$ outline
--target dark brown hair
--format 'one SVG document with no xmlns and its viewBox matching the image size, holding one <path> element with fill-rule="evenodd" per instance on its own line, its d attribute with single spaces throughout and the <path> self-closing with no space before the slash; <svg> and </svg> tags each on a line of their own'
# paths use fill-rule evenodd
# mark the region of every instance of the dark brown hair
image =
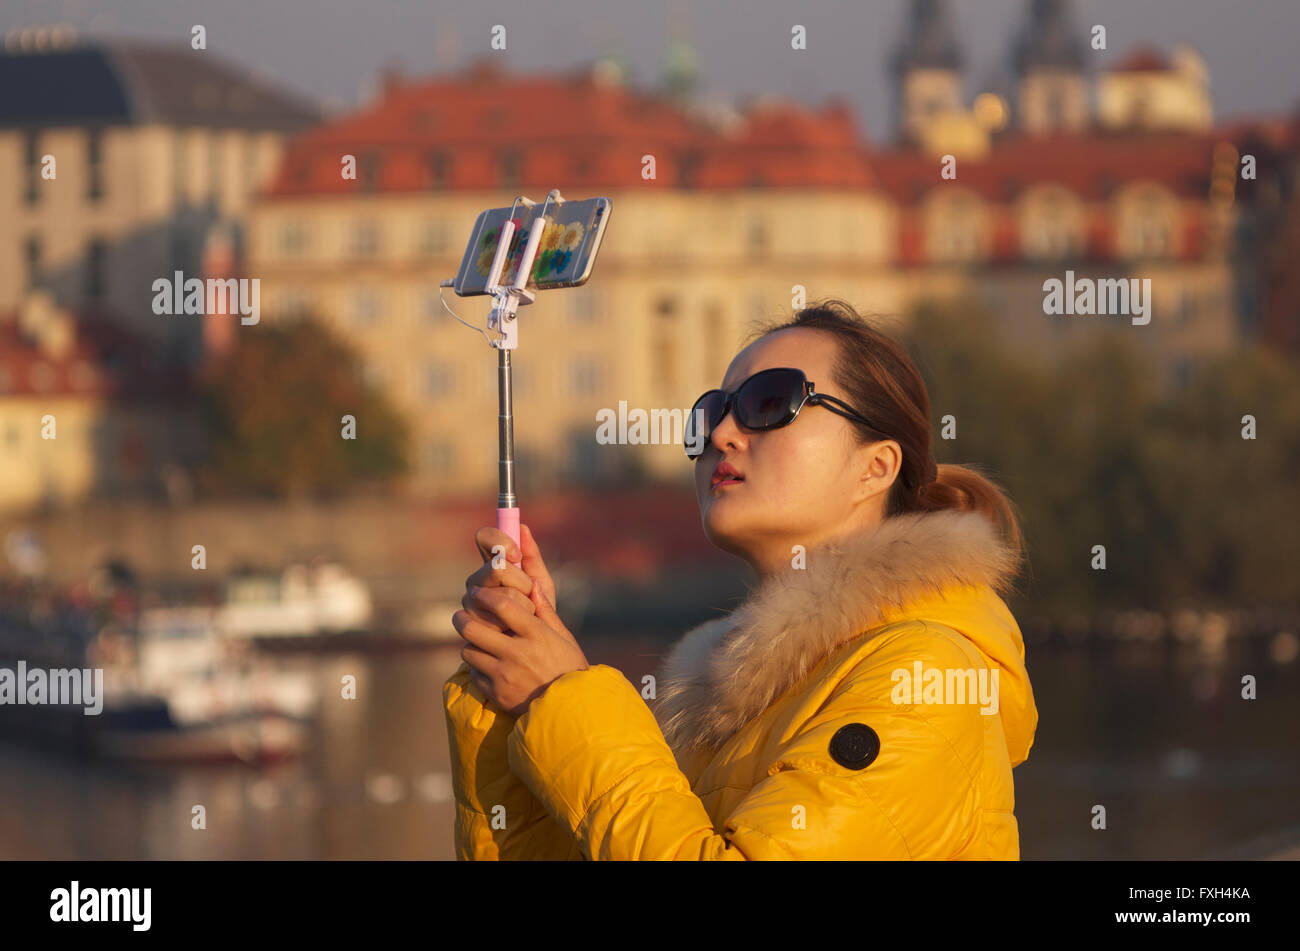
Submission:
<svg viewBox="0 0 1300 951">
<path fill-rule="evenodd" d="M 922 375 L 906 350 L 856 311 L 848 302 L 832 298 L 809 305 L 785 322 L 761 327 L 754 336 L 759 338 L 780 330 L 796 328 L 816 329 L 833 335 L 840 346 L 832 371 L 833 381 L 842 392 L 835 393 L 875 426 L 879 433 L 849 419 L 862 443 L 879 441 L 881 432 L 898 443 L 902 451 L 901 468 L 889 494 L 886 517 L 913 512 L 951 509 L 979 512 L 994 522 L 1019 559 L 1023 556 L 1023 539 L 1015 506 L 999 486 L 971 466 L 937 464 L 933 454 L 929 395 Z"/>
</svg>

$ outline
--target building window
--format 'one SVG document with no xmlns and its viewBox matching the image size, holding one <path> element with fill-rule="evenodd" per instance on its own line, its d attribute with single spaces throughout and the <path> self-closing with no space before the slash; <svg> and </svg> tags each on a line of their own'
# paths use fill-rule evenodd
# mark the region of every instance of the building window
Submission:
<svg viewBox="0 0 1300 951">
<path fill-rule="evenodd" d="M 87 197 L 89 201 L 95 202 L 101 199 L 104 193 L 103 161 L 102 154 L 103 148 L 102 131 L 98 129 L 92 129 L 87 134 L 87 166 L 88 184 Z"/>
<path fill-rule="evenodd" d="M 451 156 L 446 150 L 438 150 L 430 155 L 428 161 L 429 184 L 432 189 L 441 189 L 446 187 L 450 184 L 451 170 Z"/>
<path fill-rule="evenodd" d="M 377 227 L 373 222 L 363 221 L 354 224 L 351 234 L 351 253 L 357 257 L 372 257 L 378 253 L 379 245 L 378 231 Z"/>
<path fill-rule="evenodd" d="M 681 155 L 678 162 L 678 183 L 681 188 L 692 188 L 697 186 L 700 166 L 702 161 L 699 152 L 688 152 Z"/>
<path fill-rule="evenodd" d="M 244 139 L 243 158 L 243 190 L 245 196 L 252 195 L 256 190 L 259 184 L 258 163 L 258 145 L 254 136 L 250 134 Z"/>
<path fill-rule="evenodd" d="M 576 323 L 591 324 L 596 322 L 600 315 L 598 293 L 587 286 L 570 290 L 570 302 L 571 316 Z"/>
<path fill-rule="evenodd" d="M 375 324 L 380 320 L 382 313 L 382 294 L 376 289 L 363 289 L 356 292 L 354 299 L 354 322 L 359 325 L 367 326 Z"/>
<path fill-rule="evenodd" d="M 448 231 L 446 223 L 441 221 L 427 221 L 422 224 L 419 234 L 418 251 L 422 256 L 439 255 L 446 253 L 449 241 Z"/>
<path fill-rule="evenodd" d="M 41 266 L 42 248 L 39 236 L 33 235 L 28 237 L 25 251 L 27 270 L 27 289 L 32 289 L 40 286 L 41 278 L 40 270 Z"/>
<path fill-rule="evenodd" d="M 379 186 L 381 162 L 381 156 L 374 153 L 369 153 L 361 156 L 360 165 L 360 185 L 362 190 L 368 192 L 377 190 Z"/>
<path fill-rule="evenodd" d="M 209 135 L 209 181 L 210 199 L 215 208 L 220 206 L 223 193 L 222 180 L 223 169 L 222 156 L 223 141 L 220 134 L 215 132 Z"/>
<path fill-rule="evenodd" d="M 280 232 L 280 244 L 281 252 L 287 257 L 299 257 L 306 248 L 307 240 L 306 230 L 300 222 L 292 221 L 284 224 Z"/>
<path fill-rule="evenodd" d="M 430 442 L 428 458 L 430 470 L 437 474 L 449 474 L 455 470 L 456 460 L 455 446 L 452 442 L 442 439 L 435 439 Z"/>
<path fill-rule="evenodd" d="M 747 235 L 747 241 L 749 252 L 760 256 L 766 254 L 768 247 L 768 233 L 765 220 L 755 215 L 749 221 Z"/>
<path fill-rule="evenodd" d="M 104 241 L 100 239 L 93 239 L 87 249 L 84 292 L 84 296 L 91 301 L 97 301 L 101 299 L 104 293 L 105 285 L 105 273 L 107 249 Z"/>
<path fill-rule="evenodd" d="M 706 306 L 704 317 L 704 355 L 706 363 L 706 372 L 711 375 L 720 367 L 725 356 L 724 351 L 724 334 L 722 306 L 714 300 Z"/>
<path fill-rule="evenodd" d="M 570 432 L 568 454 L 572 476 L 582 481 L 595 480 L 601 473 L 598 452 L 600 447 L 589 430 L 578 429 Z"/>
<path fill-rule="evenodd" d="M 502 152 L 500 159 L 500 172 L 501 184 L 506 187 L 513 187 L 519 185 L 522 175 L 522 160 L 520 152 L 514 149 L 508 149 Z"/>
<path fill-rule="evenodd" d="M 651 347 L 652 369 L 655 382 L 661 393 L 671 392 L 676 389 L 678 377 L 678 358 L 677 347 L 679 336 L 679 330 L 677 324 L 677 303 L 672 297 L 660 297 L 656 304 Z"/>
<path fill-rule="evenodd" d="M 171 232 L 170 247 L 171 262 L 173 270 L 190 271 L 190 257 L 189 242 L 183 231 L 178 227 Z"/>
<path fill-rule="evenodd" d="M 185 132 L 179 130 L 175 136 L 173 146 L 173 190 L 175 202 L 182 203 L 186 200 L 188 192 Z"/>
<path fill-rule="evenodd" d="M 1117 228 L 1122 254 L 1137 258 L 1163 258 L 1173 253 L 1173 240 L 1177 211 L 1176 199 L 1160 186 L 1145 186 L 1134 192 L 1120 196 L 1117 211 Z"/>
<path fill-rule="evenodd" d="M 25 137 L 25 158 L 26 180 L 25 202 L 30 205 L 39 202 L 40 172 L 41 161 L 40 161 L 38 133 L 34 130 L 29 130 Z"/>
<path fill-rule="evenodd" d="M 1184 287 L 1181 292 L 1178 319 L 1178 326 L 1186 326 L 1195 320 L 1197 309 L 1197 297 L 1194 290 L 1189 287 Z"/>
<path fill-rule="evenodd" d="M 967 194 L 949 194 L 937 198 L 931 203 L 926 219 L 926 232 L 929 237 L 930 256 L 937 261 L 970 261 L 980 256 L 983 250 L 983 222 L 982 209 L 978 200 Z"/>
<path fill-rule="evenodd" d="M 438 360 L 429 364 L 426 370 L 425 379 L 425 395 L 434 399 L 439 399 L 452 396 L 455 391 L 455 366 Z"/>
<path fill-rule="evenodd" d="M 1022 251 L 1027 258 L 1042 260 L 1057 260 L 1078 253 L 1082 244 L 1083 215 L 1076 202 L 1069 193 L 1054 190 L 1032 196 L 1024 206 L 1020 222 Z"/>
<path fill-rule="evenodd" d="M 1169 253 L 1170 243 L 1169 229 L 1158 208 L 1154 203 L 1146 203 L 1137 213 L 1132 240 L 1134 249 L 1139 256 L 1148 257 L 1163 257 Z"/>
<path fill-rule="evenodd" d="M 570 387 L 570 394 L 574 397 L 589 397 L 594 395 L 599 391 L 601 382 L 601 368 L 598 361 L 588 358 L 577 358 L 571 366 Z"/>
<path fill-rule="evenodd" d="M 308 315 L 311 310 L 311 303 L 309 295 L 301 289 L 289 288 L 284 291 L 281 296 L 280 307 L 281 312 L 287 319 L 300 319 Z"/>
<path fill-rule="evenodd" d="M 1053 84 L 1047 90 L 1045 96 L 1045 113 L 1046 123 L 1049 128 L 1058 128 L 1066 126 L 1066 100 L 1064 91 L 1059 85 Z"/>
</svg>

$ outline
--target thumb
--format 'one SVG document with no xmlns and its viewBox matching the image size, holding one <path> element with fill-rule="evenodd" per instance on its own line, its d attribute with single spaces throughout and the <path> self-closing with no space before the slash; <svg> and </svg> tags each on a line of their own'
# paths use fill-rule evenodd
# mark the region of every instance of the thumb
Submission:
<svg viewBox="0 0 1300 951">
<path fill-rule="evenodd" d="M 535 580 L 529 597 L 535 608 L 535 616 L 549 627 L 559 632 L 572 641 L 576 642 L 558 614 L 554 606 L 547 597 L 543 590 L 540 581 Z"/>
<path fill-rule="evenodd" d="M 522 524 L 520 534 L 521 567 L 528 576 L 539 581 L 547 598 L 553 602 L 555 598 L 556 590 L 555 584 L 542 557 L 540 550 L 529 526 Z"/>
<path fill-rule="evenodd" d="M 541 581 L 533 578 L 533 585 L 529 596 L 536 609 L 536 616 L 549 623 L 558 619 L 558 614 L 543 590 Z"/>
</svg>

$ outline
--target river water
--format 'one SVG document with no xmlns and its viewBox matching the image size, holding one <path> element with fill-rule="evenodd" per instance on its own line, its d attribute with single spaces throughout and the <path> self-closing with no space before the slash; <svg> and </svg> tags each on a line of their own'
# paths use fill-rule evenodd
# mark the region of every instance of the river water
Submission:
<svg viewBox="0 0 1300 951">
<path fill-rule="evenodd" d="M 440 687 L 460 661 L 453 646 L 431 650 L 295 658 L 292 664 L 317 676 L 324 699 L 313 742 L 302 759 L 259 769 L 242 766 L 130 767 L 7 742 L 0 746 L 0 859 L 445 859 L 454 858 L 446 729 Z M 1233 645 L 1217 657 L 1155 649 L 1030 648 L 1029 667 L 1041 718 L 1031 757 L 1015 773 L 1022 856 L 1027 859 L 1175 859 L 1293 855 L 1300 834 L 1300 662 L 1271 656 L 1265 643 Z M 585 636 L 582 641 L 591 662 L 616 665 L 639 685 L 642 674 L 655 672 L 667 641 Z M 349 673 L 356 678 L 357 700 L 343 700 L 338 686 Z M 1244 675 L 1256 677 L 1258 699 L 1241 699 Z M 190 827 L 195 804 L 205 806 L 206 829 Z M 1106 829 L 1092 828 L 1097 805 L 1105 807 Z"/>
</svg>

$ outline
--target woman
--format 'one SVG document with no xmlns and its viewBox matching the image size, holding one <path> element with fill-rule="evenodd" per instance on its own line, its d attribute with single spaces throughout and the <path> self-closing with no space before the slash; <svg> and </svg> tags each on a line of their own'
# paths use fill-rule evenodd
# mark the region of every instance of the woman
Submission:
<svg viewBox="0 0 1300 951">
<path fill-rule="evenodd" d="M 930 405 L 922 378 L 905 352 L 840 301 L 829 301 L 766 331 L 733 359 L 721 387 L 696 403 L 705 431 L 687 436 L 704 530 L 714 545 L 749 562 L 760 583 L 738 610 L 688 631 L 666 658 L 652 709 L 619 670 L 590 665 L 554 610 L 555 590 L 531 531 L 522 531 L 520 552 L 503 532 L 483 528 L 475 538 L 486 563 L 470 577 L 454 626 L 466 641 L 461 668 L 444 685 L 457 805 L 456 840 L 460 858 L 720 859 L 1016 859 L 1020 855 L 1011 770 L 1028 756 L 1037 721 L 1019 628 L 1002 600 L 1020 564 L 1021 538 L 1011 504 L 991 482 L 961 466 L 936 466 L 931 450 Z"/>
</svg>

